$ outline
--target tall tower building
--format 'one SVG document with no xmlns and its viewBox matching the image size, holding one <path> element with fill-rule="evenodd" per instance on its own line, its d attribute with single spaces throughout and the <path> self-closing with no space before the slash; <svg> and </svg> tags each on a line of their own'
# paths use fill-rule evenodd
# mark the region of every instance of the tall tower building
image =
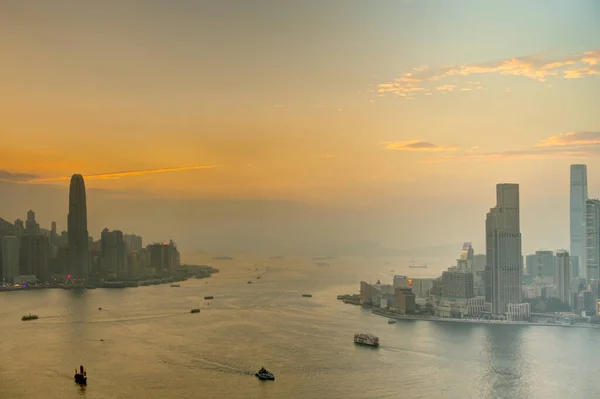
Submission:
<svg viewBox="0 0 600 399">
<path fill-rule="evenodd" d="M 583 273 L 581 276 L 589 280 L 597 280 L 600 278 L 599 274 L 600 266 L 600 200 L 596 199 L 590 199 L 586 201 L 585 228 L 586 233 L 585 238 L 585 242 L 584 265 L 582 269 Z"/>
<path fill-rule="evenodd" d="M 2 269 L 3 280 L 7 283 L 11 283 L 16 282 L 18 277 L 20 274 L 19 268 L 20 242 L 20 238 L 13 236 L 6 236 L 1 239 L 2 249 L 2 256 L 3 260 L 2 265 L 3 271 Z"/>
<path fill-rule="evenodd" d="M 498 184 L 496 188 L 497 194 L 497 205 L 488 212 L 486 219 L 486 301 L 492 303 L 492 314 L 501 316 L 506 312 L 509 304 L 521 304 L 521 298 L 523 263 L 521 244 L 519 205 L 519 184 Z"/>
<path fill-rule="evenodd" d="M 68 255 L 69 263 L 68 272 L 75 278 L 87 278 L 89 274 L 89 262 L 90 258 L 89 249 L 87 223 L 87 212 L 85 186 L 83 176 L 76 174 L 71 177 L 69 196 L 68 231 Z"/>
<path fill-rule="evenodd" d="M 563 302 L 572 308 L 571 283 L 571 272 L 570 257 L 568 251 L 557 251 L 556 256 L 556 277 L 555 275 L 556 291 L 557 297 Z"/>
<path fill-rule="evenodd" d="M 570 165 L 570 254 L 573 270 L 572 275 L 576 277 L 585 275 L 584 265 L 585 261 L 585 243 L 586 229 L 585 225 L 586 201 L 588 199 L 587 176 L 587 166 L 580 164 Z"/>
</svg>

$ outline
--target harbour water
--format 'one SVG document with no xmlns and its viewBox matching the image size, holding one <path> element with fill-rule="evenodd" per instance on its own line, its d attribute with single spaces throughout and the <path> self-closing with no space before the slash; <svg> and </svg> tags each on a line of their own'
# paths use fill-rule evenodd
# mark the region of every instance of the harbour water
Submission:
<svg viewBox="0 0 600 399">
<path fill-rule="evenodd" d="M 233 398 L 591 398 L 600 394 L 594 353 L 600 352 L 600 331 L 591 329 L 403 321 L 393 324 L 369 311 L 336 300 L 337 294 L 358 292 L 359 281 L 401 267 L 385 265 L 378 259 L 331 259 L 329 267 L 318 267 L 312 259 L 287 259 L 249 258 L 215 263 L 221 272 L 209 279 L 181 281 L 179 289 L 165 285 L 120 289 L 100 289 L 77 292 L 57 289 L 0 294 L 0 398 Z M 380 337 L 380 349 L 354 346 L 354 332 L 370 332 Z M 82 389 L 73 383 L 73 370 L 82 363 L 88 369 L 89 385 Z M 260 381 L 253 376 L 262 365 L 275 374 L 276 381 Z M 30 312 L 39 315 L 39 320 L 21 322 L 21 316 Z M 190 314 L 191 308 L 201 308 L 200 314 Z M 203 300 L 212 294 L 214 300 Z M 302 297 L 311 292 L 312 298 Z"/>
</svg>

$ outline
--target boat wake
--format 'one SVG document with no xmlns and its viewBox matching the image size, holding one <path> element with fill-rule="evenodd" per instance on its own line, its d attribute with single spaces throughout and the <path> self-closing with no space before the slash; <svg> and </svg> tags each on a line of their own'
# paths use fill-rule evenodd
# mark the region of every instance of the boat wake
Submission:
<svg viewBox="0 0 600 399">
<path fill-rule="evenodd" d="M 424 352 L 415 351 L 404 348 L 397 347 L 385 346 L 382 345 L 378 347 L 381 350 L 386 350 L 392 352 L 399 352 L 411 354 L 421 356 L 432 358 L 440 358 L 439 356 L 432 354 Z"/>
</svg>

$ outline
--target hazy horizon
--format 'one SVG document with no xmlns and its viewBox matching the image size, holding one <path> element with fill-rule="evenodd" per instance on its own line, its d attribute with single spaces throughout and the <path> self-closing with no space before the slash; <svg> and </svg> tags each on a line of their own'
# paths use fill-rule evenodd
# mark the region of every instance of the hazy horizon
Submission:
<svg viewBox="0 0 600 399">
<path fill-rule="evenodd" d="M 59 231 L 66 229 L 68 179 L 75 172 L 86 176 L 89 233 L 97 240 L 103 227 L 141 235 L 146 243 L 173 238 L 185 254 L 197 251 L 296 252 L 325 254 L 366 241 L 393 250 L 433 247 L 472 241 L 476 253 L 485 252 L 485 213 L 495 205 L 495 184 L 505 182 L 520 184 L 523 255 L 541 248 L 569 250 L 569 164 L 587 163 L 590 197 L 600 197 L 600 5 L 591 1 L 422 2 L 296 1 L 228 1 L 126 2 L 0 2 L 0 47 L 5 59 L 0 65 L 0 217 L 11 222 L 33 209 L 42 228 L 56 220 Z"/>
</svg>

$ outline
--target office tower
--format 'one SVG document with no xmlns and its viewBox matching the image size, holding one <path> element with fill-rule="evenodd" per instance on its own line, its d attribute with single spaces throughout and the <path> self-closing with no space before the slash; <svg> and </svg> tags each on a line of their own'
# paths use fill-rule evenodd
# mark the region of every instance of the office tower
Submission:
<svg viewBox="0 0 600 399">
<path fill-rule="evenodd" d="M 40 229 L 39 224 L 36 222 L 35 217 L 35 213 L 32 209 L 27 212 L 27 219 L 25 225 L 25 234 L 32 235 L 36 235 L 40 233 Z"/>
<path fill-rule="evenodd" d="M 585 227 L 586 200 L 588 199 L 587 178 L 587 165 L 570 165 L 570 256 L 573 269 L 572 276 L 584 276 L 585 272 L 584 268 L 585 256 L 585 238 L 586 234 Z"/>
<path fill-rule="evenodd" d="M 20 238 L 13 236 L 6 236 L 2 238 L 2 272 L 3 280 L 7 283 L 13 283 L 20 273 L 19 272 Z"/>
<path fill-rule="evenodd" d="M 569 252 L 562 250 L 556 252 L 556 275 L 555 279 L 556 291 L 556 296 L 563 302 L 572 308 L 571 285 L 571 268 Z"/>
<path fill-rule="evenodd" d="M 471 242 L 464 242 L 461 252 L 457 261 L 457 269 L 462 270 L 468 271 L 473 274 L 474 270 L 474 253 Z"/>
<path fill-rule="evenodd" d="M 507 310 L 509 304 L 520 304 L 523 268 L 522 261 L 519 204 L 519 184 L 498 184 L 496 188 L 497 194 L 497 205 L 488 212 L 486 219 L 486 254 L 487 258 L 486 269 L 486 301 L 492 303 L 492 314 L 497 315 L 503 315 Z"/>
<path fill-rule="evenodd" d="M 118 230 L 111 231 L 106 228 L 102 231 L 100 243 L 101 249 L 102 269 L 101 274 L 104 276 L 112 275 L 120 277 L 124 277 L 126 273 L 126 259 L 127 254 L 125 248 L 125 244 L 123 240 L 123 233 Z"/>
<path fill-rule="evenodd" d="M 555 259 L 553 251 L 545 250 L 539 250 L 534 254 L 530 254 L 526 256 L 526 274 L 531 277 L 553 277 L 554 279 L 556 273 L 555 268 Z"/>
<path fill-rule="evenodd" d="M 84 180 L 81 175 L 76 174 L 72 176 L 70 183 L 69 198 L 68 229 L 68 249 L 69 265 L 68 272 L 75 278 L 87 278 L 89 274 L 89 251 L 87 223 L 87 217 L 86 196 Z"/>
<path fill-rule="evenodd" d="M 588 280 L 598 280 L 599 276 L 600 262 L 600 201 L 597 199 L 590 199 L 586 201 L 585 226 L 586 230 L 585 241 L 584 266 L 580 269 L 584 272 L 582 276 Z"/>
<path fill-rule="evenodd" d="M 16 219 L 14 225 L 14 235 L 20 238 L 24 233 L 25 235 L 25 229 L 23 221 L 20 219 Z"/>
</svg>

